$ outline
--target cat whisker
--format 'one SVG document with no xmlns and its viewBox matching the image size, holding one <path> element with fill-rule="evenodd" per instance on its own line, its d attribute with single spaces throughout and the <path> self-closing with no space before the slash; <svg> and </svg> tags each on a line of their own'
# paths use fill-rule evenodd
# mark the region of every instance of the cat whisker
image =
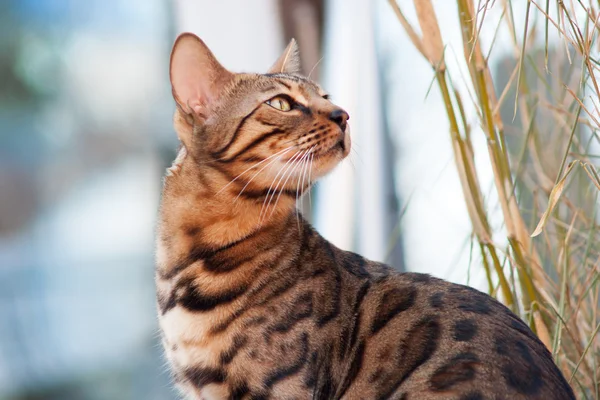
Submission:
<svg viewBox="0 0 600 400">
<path fill-rule="evenodd" d="M 303 170 L 302 175 L 302 182 L 301 187 L 304 192 L 305 184 L 305 181 L 307 177 L 307 172 L 309 171 L 310 163 L 311 163 L 313 158 L 314 158 L 314 150 L 316 146 L 317 145 L 313 145 L 309 150 L 309 155 L 306 160 L 306 166 Z M 307 180 L 308 184 L 310 185 L 310 180 Z M 303 199 L 303 195 L 304 193 L 303 191 L 301 198 L 302 199 Z"/>
<path fill-rule="evenodd" d="M 355 146 L 356 146 L 354 143 L 351 147 L 351 152 L 353 152 L 356 156 L 363 166 L 364 168 L 365 164 L 364 161 L 358 151 Z"/>
<path fill-rule="evenodd" d="M 277 197 L 269 215 L 270 218 L 275 210 L 282 193 L 287 183 L 291 177 L 296 171 L 297 169 L 302 163 L 305 157 L 306 157 L 309 151 L 305 150 L 300 158 L 296 160 L 292 163 L 291 162 L 287 172 L 283 175 L 281 180 L 282 182 L 281 189 L 277 195 Z M 273 194 L 273 199 L 277 191 L 277 187 Z M 284 176 L 287 176 L 284 181 L 283 182 Z"/>
<path fill-rule="evenodd" d="M 299 218 L 300 210 L 298 209 L 299 195 L 299 191 L 301 179 L 301 175 L 299 175 L 297 179 L 296 191 L 295 198 L 295 211 L 298 229 L 299 234 L 300 232 L 300 216 Z M 306 160 L 308 159 L 305 159 L 301 169 L 301 173 L 303 172 L 306 165 Z"/>
<path fill-rule="evenodd" d="M 307 163 L 311 153 L 312 149 L 312 148 L 308 149 L 302 158 L 299 163 L 300 167 L 300 170 L 297 177 L 296 182 L 296 206 L 297 208 L 300 193 L 300 189 L 303 175 L 306 170 Z M 299 224 L 299 219 L 298 222 Z"/>
<path fill-rule="evenodd" d="M 309 209 L 313 210 L 312 209 L 312 200 L 311 196 L 312 184 L 311 178 L 313 165 L 314 159 L 314 152 L 311 156 L 309 169 L 308 180 L 308 187 L 307 194 L 309 201 Z"/>
<path fill-rule="evenodd" d="M 300 192 L 300 188 L 304 188 L 304 183 L 306 176 L 307 171 L 309 167 L 309 163 L 313 156 L 312 150 L 316 147 L 314 146 L 309 149 L 308 158 L 307 156 L 303 164 L 301 176 L 298 177 L 298 183 L 296 193 L 296 203 L 298 203 Z M 300 213 L 297 209 L 296 215 L 299 233 L 300 233 Z M 304 196 L 300 196 L 300 211 L 303 207 L 303 202 Z"/>
<path fill-rule="evenodd" d="M 234 200 L 234 202 L 238 202 L 237 201 L 244 191 L 248 186 L 261 172 L 274 163 L 287 153 L 287 151 L 291 150 L 294 146 L 290 146 L 292 147 L 287 148 L 283 154 L 280 154 L 281 152 L 276 153 L 277 157 L 273 159 L 268 163 L 264 165 L 261 169 L 254 174 L 251 178 L 244 186 Z"/>
<path fill-rule="evenodd" d="M 265 162 L 270 159 L 279 155 L 283 152 L 288 150 L 294 147 L 295 146 L 291 146 L 278 152 L 264 159 L 253 165 L 238 175 L 227 184 L 222 187 L 215 195 L 215 196 L 219 194 L 224 190 L 230 185 L 238 179 L 244 174 L 254 168 Z"/>
<path fill-rule="evenodd" d="M 261 208 L 261 211 L 259 217 L 259 223 L 262 223 L 263 212 L 264 212 L 267 201 L 269 198 L 272 190 L 273 190 L 273 186 L 277 180 L 280 174 L 285 171 L 287 166 L 298 156 L 303 153 L 301 152 L 296 152 L 284 165 L 278 172 L 274 178 L 267 192 L 265 199 Z M 269 199 L 269 204 L 270 204 L 270 200 Z"/>
<path fill-rule="evenodd" d="M 315 64 L 310 71 L 307 77 L 309 80 L 311 77 L 311 75 L 323 59 L 324 57 L 323 55 Z"/>
<path fill-rule="evenodd" d="M 299 199 L 299 191 L 301 180 L 300 181 L 301 175 L 299 175 L 297 179 L 296 190 L 296 197 L 295 195 L 296 201 L 296 207 Z M 304 158 L 301 170 L 301 174 L 304 170 L 304 166 L 305 168 L 307 158 Z"/>
<path fill-rule="evenodd" d="M 295 153 L 278 172 L 273 181 L 267 192 L 265 200 L 261 209 L 260 222 L 262 224 L 263 219 L 267 217 L 268 208 L 270 207 L 273 200 L 279 187 L 279 185 L 283 180 L 287 172 L 292 166 L 294 161 L 295 161 L 301 157 L 303 153 L 303 151 Z M 273 188 L 273 183 L 275 185 Z"/>
</svg>

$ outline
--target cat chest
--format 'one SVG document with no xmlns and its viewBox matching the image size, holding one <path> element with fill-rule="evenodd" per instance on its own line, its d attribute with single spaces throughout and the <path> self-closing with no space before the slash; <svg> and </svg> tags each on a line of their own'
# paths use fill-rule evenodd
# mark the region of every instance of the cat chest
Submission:
<svg viewBox="0 0 600 400">
<path fill-rule="evenodd" d="M 176 307 L 159 318 L 159 322 L 163 335 L 163 343 L 167 357 L 174 367 L 178 370 L 183 370 L 200 366 L 217 367 L 220 363 L 219 357 L 223 350 L 225 338 L 217 338 L 209 331 L 215 322 L 215 317 L 209 313 L 192 313 L 181 307 Z"/>
</svg>

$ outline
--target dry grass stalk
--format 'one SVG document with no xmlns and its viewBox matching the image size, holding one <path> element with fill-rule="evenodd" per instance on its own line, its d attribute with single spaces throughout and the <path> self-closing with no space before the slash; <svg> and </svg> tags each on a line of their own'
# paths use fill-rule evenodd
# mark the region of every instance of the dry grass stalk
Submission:
<svg viewBox="0 0 600 400">
<path fill-rule="evenodd" d="M 464 61 L 469 71 L 468 85 L 474 93 L 473 101 L 481 132 L 485 135 L 497 195 L 504 222 L 503 230 L 493 231 L 490 227 L 487 208 L 481 190 L 462 99 L 458 91 L 450 91 L 452 71 L 447 71 L 444 59 L 444 44 L 431 0 L 413 0 L 422 36 L 418 35 L 394 0 L 388 0 L 416 48 L 431 64 L 445 105 L 450 127 L 450 137 L 464 198 L 481 254 L 481 266 L 486 272 L 490 294 L 496 294 L 496 281 L 500 289 L 500 299 L 522 316 L 553 353 L 557 361 L 581 397 L 600 400 L 600 319 L 598 313 L 600 297 L 600 242 L 599 205 L 600 175 L 598 171 L 600 140 L 600 91 L 597 78 L 600 67 L 599 53 L 600 5 L 592 0 L 558 2 L 552 10 L 549 1 L 530 0 L 523 4 L 509 1 L 480 1 L 476 8 L 472 0 L 456 0 L 463 45 Z M 494 85 L 488 60 L 494 60 L 495 54 L 491 46 L 484 57 L 480 32 L 489 21 L 488 12 L 497 6 L 501 20 L 495 31 L 508 30 L 516 58 L 515 65 L 504 86 Z M 513 7 L 524 7 L 525 21 L 522 27 L 515 23 Z M 505 234 L 508 251 L 498 246 L 493 239 Z M 543 25 L 543 47 L 535 39 L 541 21 Z M 506 254 L 510 271 L 503 267 L 498 254 Z M 543 49 L 543 68 L 536 64 Z M 549 39 L 552 28 L 560 40 Z M 511 117 L 501 116 L 508 106 Z M 520 151 L 515 149 L 515 142 L 520 142 Z M 497 97 L 495 87 L 502 95 Z"/>
</svg>

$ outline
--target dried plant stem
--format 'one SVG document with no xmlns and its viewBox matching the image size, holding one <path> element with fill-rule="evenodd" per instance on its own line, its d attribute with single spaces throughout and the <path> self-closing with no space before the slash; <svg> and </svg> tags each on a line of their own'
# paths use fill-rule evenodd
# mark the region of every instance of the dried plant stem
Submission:
<svg viewBox="0 0 600 400">
<path fill-rule="evenodd" d="M 599 328 L 600 274 L 600 229 L 598 214 L 600 193 L 599 154 L 593 154 L 593 148 L 600 148 L 600 86 L 597 81 L 600 65 L 597 55 L 600 48 L 600 3 L 594 1 L 558 2 L 555 10 L 551 10 L 549 0 L 527 0 L 526 4 L 509 0 L 482 1 L 476 14 L 473 0 L 456 0 L 463 47 L 463 61 L 470 73 L 465 79 L 480 130 L 485 136 L 495 192 L 502 215 L 507 248 L 497 246 L 493 238 L 501 232 L 492 230 L 474 159 L 471 132 L 462 98 L 452 83 L 452 75 L 445 62 L 443 40 L 431 0 L 413 0 L 422 35 L 418 34 L 394 0 L 388 0 L 415 47 L 432 67 L 445 107 L 453 153 L 465 203 L 477 241 L 490 295 L 496 295 L 523 318 L 552 352 L 558 364 L 571 379 L 582 398 L 600 399 L 600 341 L 597 337 Z M 495 86 L 488 62 L 493 55 L 494 37 L 484 58 L 481 32 L 490 19 L 488 10 L 496 4 L 501 7 L 500 22 L 494 21 L 494 35 L 502 29 L 508 30 L 516 62 L 504 86 Z M 517 126 L 521 135 L 518 153 L 507 144 L 505 124 L 513 130 Z M 536 18 L 543 18 L 543 52 L 532 36 L 537 30 Z M 500 116 L 507 98 L 515 98 L 512 120 Z M 525 17 L 520 35 L 515 22 L 513 6 L 522 7 Z M 551 29 L 561 38 L 552 51 Z M 567 60 L 558 71 L 554 61 L 560 56 Z M 499 253 L 508 261 L 507 269 L 500 260 Z M 541 118 L 550 115 L 550 124 Z M 495 87 L 502 94 L 498 100 Z M 554 153 L 547 152 L 551 148 L 558 148 Z"/>
</svg>

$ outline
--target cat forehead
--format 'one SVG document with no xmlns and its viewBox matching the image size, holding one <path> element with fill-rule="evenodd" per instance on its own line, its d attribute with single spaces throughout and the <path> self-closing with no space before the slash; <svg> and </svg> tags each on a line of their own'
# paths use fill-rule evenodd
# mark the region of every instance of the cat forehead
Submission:
<svg viewBox="0 0 600 400">
<path fill-rule="evenodd" d="M 273 91 L 279 89 L 293 93 L 296 92 L 304 97 L 319 96 L 319 97 L 324 95 L 323 89 L 315 82 L 309 79 L 296 75 L 281 73 L 273 74 L 240 74 L 240 78 L 238 82 L 239 86 L 245 87 L 250 90 L 257 90 L 262 92 Z"/>
</svg>

